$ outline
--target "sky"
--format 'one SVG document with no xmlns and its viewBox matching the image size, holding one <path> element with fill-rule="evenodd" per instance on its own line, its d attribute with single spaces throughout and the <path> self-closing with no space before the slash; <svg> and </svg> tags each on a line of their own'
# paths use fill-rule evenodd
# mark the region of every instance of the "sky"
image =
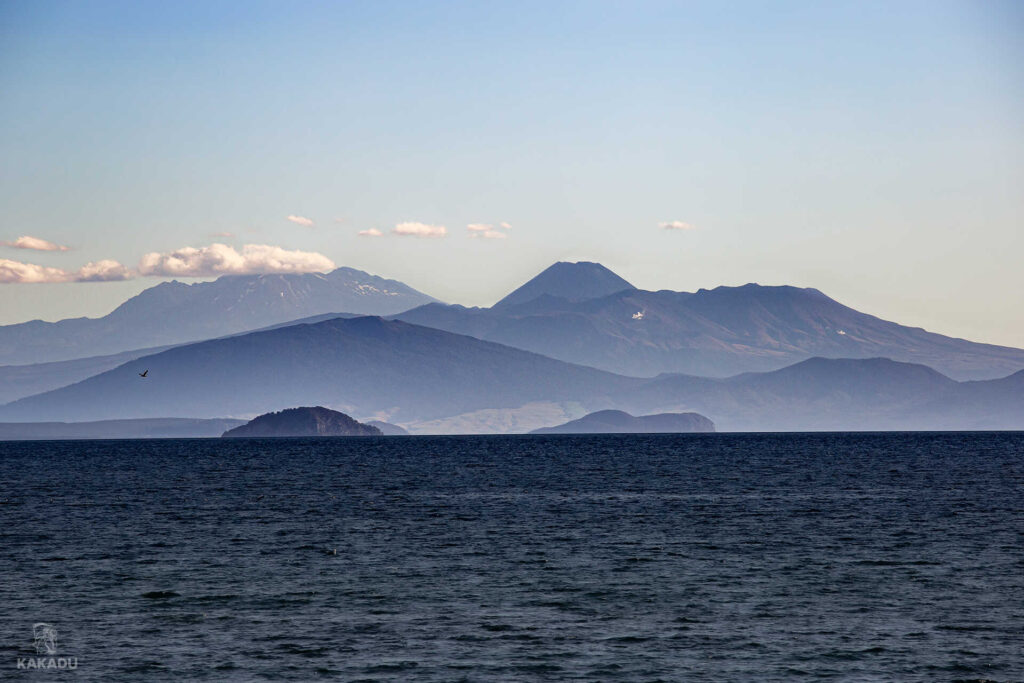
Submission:
<svg viewBox="0 0 1024 683">
<path fill-rule="evenodd" d="M 230 272 L 292 272 L 348 266 L 396 279 L 448 302 L 486 306 L 557 260 L 598 260 L 640 288 L 687 290 L 752 282 L 813 287 L 852 307 L 894 321 L 978 341 L 1024 347 L 1024 9 L 1020 2 L 330 2 L 0 2 L 0 316 L 0 324 L 106 314 L 129 296 L 171 277 L 193 282 Z"/>
</svg>

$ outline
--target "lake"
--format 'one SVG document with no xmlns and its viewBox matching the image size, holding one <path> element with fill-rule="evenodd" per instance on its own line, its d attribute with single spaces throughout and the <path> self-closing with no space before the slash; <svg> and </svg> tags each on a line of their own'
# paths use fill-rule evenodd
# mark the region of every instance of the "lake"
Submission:
<svg viewBox="0 0 1024 683">
<path fill-rule="evenodd" d="M 113 680 L 207 680 L 539 681 L 1024 680 L 1024 433 L 815 434 L 375 437 L 366 438 L 0 442 L 0 677 L 17 674 L 26 659 L 75 658 L 77 678 Z M 39 624 L 51 630 L 53 653 L 36 641 Z M 28 671 L 25 679 L 53 680 L 53 671 Z"/>
</svg>

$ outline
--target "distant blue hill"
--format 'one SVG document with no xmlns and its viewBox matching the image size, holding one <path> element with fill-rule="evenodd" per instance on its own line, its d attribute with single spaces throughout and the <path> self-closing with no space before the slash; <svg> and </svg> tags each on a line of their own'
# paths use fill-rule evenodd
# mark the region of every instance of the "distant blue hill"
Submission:
<svg viewBox="0 0 1024 683">
<path fill-rule="evenodd" d="M 178 344 L 243 332 L 287 322 L 299 318 L 341 311 L 358 315 L 383 315 L 394 314 L 436 300 L 396 280 L 389 280 L 350 268 L 339 268 L 329 273 L 223 276 L 214 281 L 188 284 L 176 281 L 162 283 L 146 290 L 126 301 L 109 314 L 99 318 L 75 318 L 52 323 L 39 320 L 0 327 L 0 365 L 21 365 L 109 355 L 142 348 Z"/>
<path fill-rule="evenodd" d="M 156 354 L 139 358 L 80 382 L 0 406 L 0 421 L 47 420 L 92 420 L 175 415 L 195 417 L 216 416 L 249 417 L 285 406 L 321 405 L 350 414 L 365 415 L 388 414 L 395 422 L 443 417 L 486 408 L 514 408 L 532 401 L 592 400 L 610 392 L 641 385 L 642 381 L 567 363 L 517 349 L 443 331 L 375 317 L 361 317 L 295 325 L 176 347 Z"/>
<path fill-rule="evenodd" d="M 118 366 L 137 358 L 154 354 L 180 344 L 131 350 L 115 354 L 88 357 L 71 360 L 23 365 L 0 366 L 0 405 L 21 398 L 69 385 Z M 247 331 L 257 331 L 275 329 L 296 324 L 306 324 L 338 318 L 360 317 L 354 314 L 339 312 L 331 312 Z"/>
<path fill-rule="evenodd" d="M 681 375 L 665 375 L 614 396 L 616 405 L 631 412 L 694 411 L 712 418 L 718 431 L 773 431 L 934 430 L 1024 430 L 1024 371 L 996 380 L 957 382 L 928 367 L 881 358 L 863 359 L 838 359 L 814 358 L 768 373 L 747 373 L 722 380 Z"/>
</svg>

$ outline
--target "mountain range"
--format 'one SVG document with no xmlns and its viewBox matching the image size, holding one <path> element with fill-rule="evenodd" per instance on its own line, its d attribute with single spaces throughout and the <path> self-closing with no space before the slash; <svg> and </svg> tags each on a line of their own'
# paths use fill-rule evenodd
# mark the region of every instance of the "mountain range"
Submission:
<svg viewBox="0 0 1024 683">
<path fill-rule="evenodd" d="M 576 419 L 591 411 L 613 409 L 636 413 L 697 412 L 713 420 L 719 430 L 970 429 L 1024 429 L 1024 350 L 973 343 L 899 325 L 850 309 L 814 289 L 752 285 L 685 292 L 639 290 L 598 263 L 558 263 L 487 309 L 445 305 L 396 282 L 344 268 L 325 275 L 231 277 L 197 285 L 167 283 L 147 290 L 106 317 L 0 327 L 13 356 L 55 353 L 54 348 L 95 350 L 142 339 L 152 342 L 210 334 L 202 341 L 182 341 L 42 364 L 0 367 L 0 400 L 18 399 L 0 407 L 0 421 L 71 421 L 137 418 L 241 418 L 300 405 L 322 405 L 368 420 L 389 420 L 416 432 L 527 431 Z M 382 317 L 334 311 L 355 306 L 392 308 Z M 35 325 L 45 326 L 35 342 L 13 341 Z M 71 340 L 73 325 L 84 325 L 83 338 Z M 134 337 L 116 330 L 139 326 Z M 50 339 L 45 331 L 64 330 Z"/>
<path fill-rule="evenodd" d="M 337 311 L 365 315 L 384 315 L 397 313 L 436 300 L 400 282 L 344 267 L 327 273 L 244 275 L 223 276 L 214 281 L 189 284 L 173 281 L 158 284 L 129 299 L 105 316 L 98 318 L 73 318 L 50 323 L 38 320 L 0 327 L 0 365 L 31 364 L 116 354 L 135 349 L 184 343 L 248 331 L 290 321 L 298 318 Z"/>
<path fill-rule="evenodd" d="M 748 371 L 771 371 L 812 357 L 853 358 L 887 357 L 896 360 L 926 364 L 955 379 L 989 379 L 1003 377 L 1024 367 L 1024 350 L 969 342 L 886 321 L 851 309 L 815 289 L 751 284 L 687 292 L 617 289 L 625 280 L 609 285 L 614 275 L 598 264 L 557 264 L 503 299 L 493 308 L 477 308 L 431 303 L 397 315 L 398 319 L 529 350 L 565 361 L 632 376 L 652 376 L 668 372 L 721 378 Z M 559 296 L 571 272 L 576 274 L 572 299 Z M 553 268 L 560 286 L 545 288 Z M 525 290 L 533 297 L 523 302 Z"/>
<path fill-rule="evenodd" d="M 543 402 L 568 406 L 554 424 L 593 410 L 615 409 L 638 413 L 694 412 L 706 415 L 723 431 L 935 429 L 1016 429 L 1024 427 L 1024 370 L 999 380 L 958 382 L 926 366 L 883 359 L 810 359 L 773 372 L 744 374 L 724 379 L 668 374 L 648 379 L 621 376 L 466 336 L 377 317 L 361 317 L 295 325 L 176 347 L 131 362 L 69 386 L 19 400 L 0 408 L 0 421 L 92 420 L 165 417 L 242 417 L 311 402 L 365 418 L 386 419 L 406 425 L 443 418 L 456 419 L 464 431 L 479 431 L 472 422 L 484 413 L 493 423 L 494 411 L 515 412 Z"/>
</svg>

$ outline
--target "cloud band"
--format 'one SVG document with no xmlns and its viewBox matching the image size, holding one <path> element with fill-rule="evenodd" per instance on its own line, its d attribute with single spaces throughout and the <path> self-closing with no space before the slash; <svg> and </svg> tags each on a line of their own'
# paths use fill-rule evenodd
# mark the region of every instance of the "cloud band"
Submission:
<svg viewBox="0 0 1024 683">
<path fill-rule="evenodd" d="M 91 262 L 74 271 L 0 258 L 0 284 L 21 284 L 116 281 L 133 279 L 140 276 L 171 277 L 206 277 L 230 274 L 291 273 L 326 272 L 335 268 L 334 262 L 319 253 L 289 250 L 269 245 L 246 245 L 239 251 L 227 245 L 217 243 L 199 248 L 187 247 L 166 253 L 154 252 L 144 255 L 135 271 L 109 259 Z"/>
</svg>

